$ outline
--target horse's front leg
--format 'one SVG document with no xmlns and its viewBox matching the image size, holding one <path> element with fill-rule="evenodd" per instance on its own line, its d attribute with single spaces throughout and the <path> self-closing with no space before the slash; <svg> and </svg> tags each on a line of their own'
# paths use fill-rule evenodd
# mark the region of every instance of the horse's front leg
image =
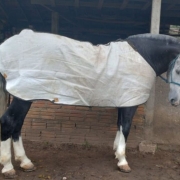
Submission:
<svg viewBox="0 0 180 180">
<path fill-rule="evenodd" d="M 11 104 L 4 114 L 1 119 L 1 163 L 4 167 L 3 166 L 2 172 L 6 178 L 14 178 L 16 175 L 16 173 L 11 162 L 11 137 L 13 140 L 14 150 L 15 154 L 15 158 L 20 161 L 21 161 L 21 167 L 26 170 L 30 165 L 32 170 L 32 166 L 34 166 L 31 162 L 27 157 L 24 150 L 21 137 L 20 138 L 20 134 L 24 119 L 31 105 L 31 102 L 23 101 L 19 99 L 15 98 L 14 98 Z"/>
<path fill-rule="evenodd" d="M 120 170 L 120 171 L 125 172 L 127 173 L 131 171 L 131 170 L 126 159 L 126 157 L 125 153 L 127 137 L 128 137 L 132 121 L 133 117 L 138 106 L 134 106 L 132 107 L 118 108 L 118 119 L 117 123 L 118 129 L 114 143 L 114 147 L 115 153 L 116 158 L 119 160 L 118 164 L 117 164 Z"/>
</svg>

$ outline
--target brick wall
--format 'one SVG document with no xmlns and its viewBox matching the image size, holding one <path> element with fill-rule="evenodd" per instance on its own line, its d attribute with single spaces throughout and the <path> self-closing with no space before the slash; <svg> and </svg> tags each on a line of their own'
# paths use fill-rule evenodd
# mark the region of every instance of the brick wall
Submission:
<svg viewBox="0 0 180 180">
<path fill-rule="evenodd" d="M 23 139 L 26 139 L 36 141 L 52 142 L 57 144 L 62 143 L 69 143 L 82 144 L 91 145 L 89 144 L 98 145 L 108 145 L 112 146 L 115 136 L 117 128 L 116 126 L 117 120 L 117 109 L 113 108 L 100 108 L 96 107 L 88 108 L 90 107 L 55 105 L 48 101 L 35 101 L 32 105 L 30 110 L 26 117 L 23 127 L 22 132 Z M 136 146 L 143 138 L 143 122 L 144 110 L 143 106 L 140 106 L 134 118 L 130 134 L 128 141 L 128 145 L 132 147 Z"/>
</svg>

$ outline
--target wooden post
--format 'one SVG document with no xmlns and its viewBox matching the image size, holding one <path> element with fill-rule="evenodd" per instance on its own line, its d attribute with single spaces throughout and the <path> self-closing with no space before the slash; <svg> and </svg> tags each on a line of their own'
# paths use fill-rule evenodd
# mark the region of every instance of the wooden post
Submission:
<svg viewBox="0 0 180 180">
<path fill-rule="evenodd" d="M 152 5 L 151 20 L 151 25 L 150 32 L 153 34 L 159 34 L 160 25 L 160 21 L 161 7 L 161 0 L 152 0 Z"/>
<path fill-rule="evenodd" d="M 56 12 L 52 12 L 52 16 L 51 27 L 51 32 L 55 34 L 59 34 L 59 14 Z"/>
<path fill-rule="evenodd" d="M 146 104 L 145 105 L 146 116 L 145 117 L 145 140 L 152 140 L 153 138 L 153 126 L 154 114 L 155 96 L 155 84 L 154 84 L 151 91 L 150 96 Z M 151 19 L 151 23 L 150 32 L 153 34 L 159 34 L 160 24 L 161 5 L 161 0 L 152 0 L 152 8 Z"/>
</svg>

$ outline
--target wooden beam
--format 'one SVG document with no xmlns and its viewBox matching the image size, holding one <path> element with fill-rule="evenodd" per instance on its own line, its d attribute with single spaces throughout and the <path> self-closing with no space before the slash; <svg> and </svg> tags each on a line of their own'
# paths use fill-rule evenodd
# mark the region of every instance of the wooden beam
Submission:
<svg viewBox="0 0 180 180">
<path fill-rule="evenodd" d="M 149 27 L 150 26 L 139 26 L 132 31 L 132 27 L 126 28 L 128 27 L 123 26 L 123 28 L 109 28 L 105 29 L 99 28 L 91 28 L 89 29 L 81 27 L 74 27 L 67 26 L 69 27 L 63 26 L 59 26 L 59 33 L 60 31 L 63 35 L 65 31 L 72 35 L 73 33 L 74 35 L 74 31 L 78 34 L 83 33 L 90 34 L 88 35 L 98 34 L 102 36 L 108 36 L 108 35 L 112 37 L 117 35 L 118 38 L 120 38 L 120 34 L 129 34 L 127 35 L 133 34 L 148 33 Z M 35 22 L 37 23 L 32 23 L 33 26 L 37 28 L 35 29 L 38 31 L 45 31 L 49 32 L 51 30 L 50 25 L 51 25 L 51 21 L 48 22 L 50 23 L 45 23 L 43 27 L 42 28 L 42 24 Z M 17 21 L 19 22 L 16 22 L 16 27 L 21 29 L 26 27 L 26 23 L 21 22 Z"/>
<path fill-rule="evenodd" d="M 145 104 L 145 114 L 146 114 L 145 118 L 145 122 L 144 126 L 145 126 L 144 130 L 145 140 L 148 142 L 153 140 L 153 135 L 154 125 L 153 127 L 154 118 L 155 100 L 155 83 L 154 83 L 151 89 L 149 98 Z M 150 33 L 155 34 L 159 34 L 160 29 L 160 25 L 161 9 L 161 4 L 162 0 L 152 0 L 151 20 Z"/>
<path fill-rule="evenodd" d="M 75 0 L 74 4 L 76 8 L 79 8 L 79 0 Z"/>
<path fill-rule="evenodd" d="M 178 18 L 176 17 L 180 18 L 180 12 L 174 12 L 170 11 L 168 12 L 162 9 L 161 17 L 165 17 L 174 18 Z M 179 25 L 179 22 L 178 23 Z"/>
<path fill-rule="evenodd" d="M 146 3 L 142 8 L 141 10 L 145 10 L 149 8 L 151 6 L 152 2 L 152 0 L 150 0 L 147 2 Z"/>
<path fill-rule="evenodd" d="M 172 3 L 165 9 L 167 10 L 171 10 L 176 4 L 177 3 Z"/>
<path fill-rule="evenodd" d="M 104 2 L 104 0 L 99 0 L 98 5 L 98 9 L 101 10 Z"/>
<path fill-rule="evenodd" d="M 132 32 L 132 28 L 124 28 L 120 30 L 118 29 L 96 29 L 98 28 L 90 29 L 78 28 L 77 27 L 76 32 L 81 33 L 79 32 L 95 34 L 108 35 L 112 36 L 113 33 L 113 35 L 118 34 L 123 34 L 121 33 L 126 34 L 127 32 L 127 34 L 131 33 L 132 35 L 132 33 L 136 34 L 144 32 L 146 32 L 145 29 L 146 28 L 140 28 L 136 29 L 133 31 Z M 60 31 L 65 31 L 72 32 L 75 30 L 72 28 L 60 28 Z"/>
<path fill-rule="evenodd" d="M 1 4 L 1 1 L 0 3 L 0 8 L 4 15 L 5 15 L 6 19 L 10 18 L 9 17 L 8 14 Z"/>
<path fill-rule="evenodd" d="M 177 25 L 179 21 L 180 16 L 178 17 L 162 17 L 161 15 L 161 24 L 164 23 L 162 24 L 171 25 Z"/>
<path fill-rule="evenodd" d="M 0 1 L 0 5 L 1 9 L 4 14 L 6 18 L 7 23 L 11 25 L 12 25 L 12 19 L 9 13 L 10 12 L 4 3 L 4 1 Z"/>
<path fill-rule="evenodd" d="M 52 12 L 57 12 L 55 8 L 51 7 L 53 8 L 51 8 L 45 5 L 41 4 L 41 6 Z M 63 18 L 65 20 L 71 24 L 75 25 L 76 27 L 76 24 L 63 16 L 59 14 L 59 17 Z"/>
<path fill-rule="evenodd" d="M 113 8 L 117 9 L 121 8 L 122 9 L 126 8 L 127 4 L 128 4 L 129 0 L 123 0 L 123 2 L 122 3 L 118 2 L 113 3 L 111 2 L 105 2 L 104 0 L 103 5 L 103 7 L 108 8 Z M 75 1 L 70 1 L 60 0 L 62 1 L 57 1 L 56 4 L 58 6 L 70 7 L 74 7 L 75 5 Z M 86 7 L 97 8 L 97 2 L 93 1 L 81 1 L 81 7 Z M 51 1 L 47 0 L 31 0 L 31 4 L 47 5 L 51 5 Z M 130 2 L 128 8 L 133 9 L 141 9 L 142 7 L 142 5 L 138 3 L 136 4 L 130 4 Z M 138 1 L 143 2 L 146 0 L 135 0 Z"/>
<path fill-rule="evenodd" d="M 0 29 L 3 29 L 4 28 L 4 24 L 3 20 L 0 19 Z"/>
<path fill-rule="evenodd" d="M 41 4 L 41 6 L 48 10 L 52 12 L 56 12 L 55 11 L 54 9 L 47 6 L 43 4 Z"/>
<path fill-rule="evenodd" d="M 84 20 L 88 22 L 89 21 L 97 22 L 102 23 L 117 24 L 131 24 L 132 26 L 137 25 L 143 25 L 148 23 L 150 22 L 144 21 L 143 20 L 136 22 L 138 21 L 130 20 L 115 20 L 101 19 L 94 19 L 82 17 L 83 18 L 80 17 L 75 18 L 79 20 Z"/>
<path fill-rule="evenodd" d="M 151 19 L 150 33 L 155 34 L 159 34 L 160 26 L 161 12 L 161 8 L 162 0 L 153 0 L 152 3 Z"/>
<path fill-rule="evenodd" d="M 28 23 L 30 23 L 29 19 L 26 14 L 22 6 L 20 1 L 19 0 L 15 0 L 17 1 L 22 12 L 24 16 Z"/>
<path fill-rule="evenodd" d="M 55 34 L 58 34 L 59 32 L 59 14 L 56 12 L 52 12 L 51 26 L 51 32 Z"/>
<path fill-rule="evenodd" d="M 123 0 L 122 5 L 121 3 L 120 9 L 125 9 L 127 5 L 129 0 Z"/>
<path fill-rule="evenodd" d="M 48 5 L 52 5 L 52 2 L 48 0 L 31 0 L 31 4 L 41 4 Z"/>
<path fill-rule="evenodd" d="M 51 0 L 51 4 L 54 8 L 56 6 L 55 1 L 56 0 Z"/>
<path fill-rule="evenodd" d="M 44 23 L 44 21 L 38 9 L 37 5 L 33 5 L 35 10 L 36 10 L 37 13 L 42 23 Z"/>
<path fill-rule="evenodd" d="M 126 4 L 128 1 L 128 0 L 123 0 L 122 4 L 121 1 L 117 2 L 112 2 L 109 0 L 108 2 L 104 1 L 103 6 L 103 7 L 110 8 L 118 8 L 122 6 L 126 6 Z M 61 6 L 69 6 L 74 7 L 75 5 L 75 0 L 73 1 L 62 0 L 58 0 L 57 2 L 56 0 L 56 5 Z M 92 7 L 97 8 L 97 2 L 93 1 L 85 1 L 81 0 L 81 6 L 84 7 Z M 52 5 L 51 0 L 30 0 L 31 4 L 37 4 Z M 128 8 L 139 7 L 140 10 L 142 7 L 143 6 L 139 3 L 135 3 L 131 5 L 131 3 L 130 2 L 133 2 L 131 1 L 129 1 L 129 3 L 130 7 L 129 5 Z M 177 3 L 175 4 L 180 5 L 180 1 L 178 0 L 172 0 L 172 2 L 171 4 Z M 135 2 L 139 2 L 144 3 L 148 1 L 146 0 L 133 0 L 134 3 Z M 167 6 L 168 5 L 170 4 L 166 1 L 164 2 L 163 0 L 163 5 Z"/>
<path fill-rule="evenodd" d="M 82 32 L 81 33 L 101 34 L 105 35 L 103 34 L 110 34 L 108 35 L 112 36 L 112 34 L 120 34 L 124 32 L 125 33 L 132 33 L 136 34 L 144 32 L 142 31 L 146 32 L 144 27 L 135 29 L 133 32 L 131 27 L 129 28 L 124 28 L 120 30 L 121 29 L 108 29 L 92 28 L 93 29 L 79 28 L 77 26 L 76 32 L 78 33 Z M 59 27 L 60 32 L 65 32 L 65 31 L 69 32 L 73 32 L 75 31 L 74 28 L 67 28 Z"/>
</svg>

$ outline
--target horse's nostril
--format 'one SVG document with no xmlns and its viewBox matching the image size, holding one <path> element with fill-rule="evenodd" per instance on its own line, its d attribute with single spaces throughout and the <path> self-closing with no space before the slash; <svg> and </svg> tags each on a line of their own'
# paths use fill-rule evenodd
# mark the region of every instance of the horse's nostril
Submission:
<svg viewBox="0 0 180 180">
<path fill-rule="evenodd" d="M 171 99 L 171 104 L 174 104 L 175 100 L 173 99 Z"/>
<path fill-rule="evenodd" d="M 176 106 L 180 105 L 179 104 L 177 101 L 177 99 L 171 99 L 171 105 Z"/>
</svg>

